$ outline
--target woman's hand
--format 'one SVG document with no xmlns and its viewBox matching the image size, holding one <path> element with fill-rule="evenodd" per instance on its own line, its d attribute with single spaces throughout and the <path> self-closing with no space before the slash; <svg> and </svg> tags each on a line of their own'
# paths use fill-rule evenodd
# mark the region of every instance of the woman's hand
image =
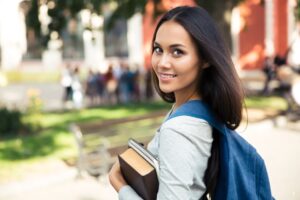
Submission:
<svg viewBox="0 0 300 200">
<path fill-rule="evenodd" d="M 121 172 L 119 161 L 116 161 L 112 167 L 109 173 L 109 180 L 111 184 L 118 193 L 122 186 L 128 185 L 127 184 Z"/>
</svg>

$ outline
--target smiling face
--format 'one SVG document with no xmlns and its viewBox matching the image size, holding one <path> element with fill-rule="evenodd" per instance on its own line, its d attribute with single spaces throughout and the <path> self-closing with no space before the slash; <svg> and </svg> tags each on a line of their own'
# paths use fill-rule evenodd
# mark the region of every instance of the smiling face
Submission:
<svg viewBox="0 0 300 200">
<path fill-rule="evenodd" d="M 187 31 L 178 23 L 174 21 L 167 21 L 161 25 L 156 34 L 155 40 L 153 46 L 152 62 L 152 66 L 159 81 L 159 87 L 162 92 L 166 93 L 170 93 L 174 92 L 176 100 L 179 98 L 182 98 L 190 96 L 194 94 L 196 90 L 197 83 L 197 79 L 199 74 L 200 67 L 202 62 L 199 57 L 197 49 L 191 37 Z"/>
</svg>

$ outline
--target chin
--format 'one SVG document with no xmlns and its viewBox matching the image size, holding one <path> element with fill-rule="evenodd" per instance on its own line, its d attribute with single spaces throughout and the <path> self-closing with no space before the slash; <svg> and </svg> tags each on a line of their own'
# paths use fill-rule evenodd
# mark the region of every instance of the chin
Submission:
<svg viewBox="0 0 300 200">
<path fill-rule="evenodd" d="M 161 88 L 160 86 L 160 90 L 165 93 L 171 93 L 175 91 L 173 90 L 172 90 L 169 88 Z"/>
</svg>

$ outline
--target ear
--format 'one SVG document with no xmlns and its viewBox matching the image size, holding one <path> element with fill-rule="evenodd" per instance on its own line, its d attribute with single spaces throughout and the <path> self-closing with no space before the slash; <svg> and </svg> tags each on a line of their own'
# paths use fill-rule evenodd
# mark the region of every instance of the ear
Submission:
<svg viewBox="0 0 300 200">
<path fill-rule="evenodd" d="M 202 65 L 202 69 L 208 68 L 210 65 L 208 62 L 206 62 Z"/>
</svg>

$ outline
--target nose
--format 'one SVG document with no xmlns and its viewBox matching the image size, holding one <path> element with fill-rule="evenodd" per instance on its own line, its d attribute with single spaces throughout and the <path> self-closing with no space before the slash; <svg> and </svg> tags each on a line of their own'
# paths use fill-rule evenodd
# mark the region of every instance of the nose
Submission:
<svg viewBox="0 0 300 200">
<path fill-rule="evenodd" d="M 169 55 L 165 53 L 166 54 L 162 54 L 164 55 L 160 56 L 158 63 L 158 67 L 163 68 L 169 68 L 171 66 L 170 57 Z"/>
</svg>

